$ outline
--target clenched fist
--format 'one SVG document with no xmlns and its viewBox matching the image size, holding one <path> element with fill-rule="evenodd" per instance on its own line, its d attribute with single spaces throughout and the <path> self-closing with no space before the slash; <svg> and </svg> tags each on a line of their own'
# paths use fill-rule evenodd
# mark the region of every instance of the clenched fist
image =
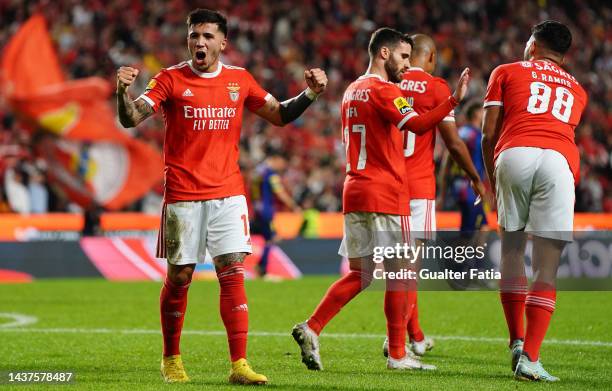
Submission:
<svg viewBox="0 0 612 391">
<path fill-rule="evenodd" d="M 118 69 L 117 74 L 117 91 L 122 94 L 135 80 L 140 70 L 130 67 L 123 66 Z"/>
<path fill-rule="evenodd" d="M 304 71 L 304 77 L 306 81 L 308 86 L 311 90 L 317 94 L 321 94 L 325 91 L 328 80 L 326 75 L 324 71 L 318 68 L 309 69 Z"/>
</svg>

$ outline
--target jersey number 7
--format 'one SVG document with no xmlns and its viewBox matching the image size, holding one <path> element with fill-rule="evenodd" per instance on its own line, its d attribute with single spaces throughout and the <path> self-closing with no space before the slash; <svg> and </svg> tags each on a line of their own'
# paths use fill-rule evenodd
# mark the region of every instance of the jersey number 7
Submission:
<svg viewBox="0 0 612 391">
<path fill-rule="evenodd" d="M 352 133 L 361 133 L 359 153 L 357 165 L 356 170 L 361 170 L 365 169 L 367 157 L 366 142 L 366 129 L 365 125 L 361 124 L 352 124 Z M 346 145 L 346 157 L 347 161 L 346 168 L 346 172 L 349 172 L 351 168 L 350 161 L 350 155 L 349 151 L 350 139 L 349 127 L 345 127 L 343 131 L 344 133 L 344 138 Z"/>
</svg>

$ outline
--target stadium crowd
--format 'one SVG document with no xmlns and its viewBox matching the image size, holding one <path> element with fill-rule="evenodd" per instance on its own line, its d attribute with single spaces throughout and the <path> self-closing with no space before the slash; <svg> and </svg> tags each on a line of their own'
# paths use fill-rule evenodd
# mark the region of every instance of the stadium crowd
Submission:
<svg viewBox="0 0 612 391">
<path fill-rule="evenodd" d="M 366 48 L 369 35 L 378 26 L 387 25 L 408 33 L 417 32 L 431 34 L 438 46 L 438 65 L 435 73 L 454 85 L 461 68 L 468 65 L 472 71 L 469 98 L 483 99 L 489 74 L 496 65 L 520 59 L 531 27 L 537 20 L 554 19 L 570 25 L 574 40 L 566 68 L 582 83 L 589 95 L 589 103 L 583 119 L 575 132 L 582 159 L 581 182 L 577 191 L 576 211 L 612 212 L 612 110 L 608 102 L 612 101 L 612 32 L 605 27 L 612 25 L 612 10 L 605 1 L 537 1 L 468 0 L 459 3 L 444 1 L 361 0 L 293 1 L 222 0 L 206 2 L 207 7 L 222 10 L 229 18 L 229 44 L 223 56 L 224 63 L 246 67 L 269 92 L 280 99 L 296 95 L 303 89 L 303 70 L 307 65 L 325 68 L 329 78 L 328 89 L 302 118 L 282 129 L 271 126 L 250 113 L 246 115 L 243 128 L 241 161 L 246 179 L 269 148 L 284 151 L 289 163 L 283 179 L 297 202 L 312 204 L 321 211 L 341 210 L 341 194 L 344 177 L 344 150 L 340 138 L 340 100 L 346 86 L 365 71 L 368 61 Z M 132 94 L 141 92 L 150 78 L 161 68 L 175 64 L 186 58 L 186 15 L 197 3 L 185 1 L 88 0 L 22 1 L 0 0 L 0 47 L 4 47 L 12 35 L 33 12 L 40 11 L 47 17 L 63 68 L 70 79 L 99 75 L 114 84 L 118 66 L 129 64 L 142 70 Z M 0 212 L 34 213 L 69 210 L 71 204 L 45 181 L 44 166 L 32 156 L 29 136 L 5 105 L 0 105 Z M 162 148 L 163 132 L 160 115 L 133 130 L 134 134 Z M 128 209 L 140 211 L 145 203 L 139 202 Z M 459 125 L 463 119 L 460 107 L 457 112 Z M 441 156 L 441 145 L 436 150 L 437 161 Z"/>
</svg>

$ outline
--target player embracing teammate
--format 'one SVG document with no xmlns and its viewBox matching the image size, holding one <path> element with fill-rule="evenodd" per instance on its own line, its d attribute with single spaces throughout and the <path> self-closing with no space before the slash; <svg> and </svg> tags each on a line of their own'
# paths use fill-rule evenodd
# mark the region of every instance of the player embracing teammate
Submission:
<svg viewBox="0 0 612 391">
<path fill-rule="evenodd" d="M 495 191 L 502 244 L 500 295 L 509 331 L 513 371 L 516 378 L 547 381 L 559 381 L 544 369 L 539 359 L 540 349 L 556 305 L 556 290 L 555 281 L 561 253 L 566 243 L 572 240 L 575 193 L 575 186 L 579 176 L 579 153 L 574 141 L 574 130 L 587 103 L 586 93 L 574 77 L 562 69 L 564 57 L 571 45 L 572 37 L 568 28 L 559 22 L 545 21 L 533 27 L 531 36 L 526 45 L 523 61 L 497 66 L 490 76 L 484 106 L 482 150 L 487 173 Z M 534 279 L 528 291 L 524 262 L 527 232 L 533 237 L 532 266 Z"/>
<path fill-rule="evenodd" d="M 302 360 L 309 369 L 319 370 L 323 368 L 320 356 L 318 337 L 324 327 L 344 306 L 371 283 L 375 266 L 372 256 L 376 247 L 392 247 L 398 244 L 411 243 L 409 195 L 405 187 L 406 171 L 403 154 L 403 130 L 410 130 L 417 134 L 427 132 L 448 115 L 466 93 L 469 76 L 467 68 L 461 75 L 456 92 L 442 101 L 432 111 L 418 115 L 408 103 L 397 85 L 409 67 L 413 43 L 410 37 L 390 28 L 380 28 L 372 34 L 368 48 L 370 59 L 369 67 L 365 74 L 349 85 L 343 96 L 341 111 L 342 119 L 342 136 L 346 151 L 346 177 L 343 193 L 344 235 L 338 254 L 349 258 L 350 272 L 332 285 L 308 320 L 295 326 L 292 333 L 301 350 Z M 389 341 L 387 367 L 391 369 L 436 369 L 406 354 L 405 348 L 407 320 L 414 304 L 407 292 L 415 289 L 415 281 L 407 279 L 387 280 L 384 305 Z M 388 259 L 383 262 L 386 272 L 409 268 L 407 259 Z"/>
</svg>

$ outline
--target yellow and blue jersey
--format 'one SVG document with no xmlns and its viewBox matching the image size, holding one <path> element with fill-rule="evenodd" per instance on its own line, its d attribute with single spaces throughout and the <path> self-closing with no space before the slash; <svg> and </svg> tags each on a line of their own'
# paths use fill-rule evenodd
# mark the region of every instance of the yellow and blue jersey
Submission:
<svg viewBox="0 0 612 391">
<path fill-rule="evenodd" d="M 256 216 L 266 220 L 272 220 L 275 211 L 274 202 L 274 193 L 281 187 L 281 180 L 279 175 L 271 168 L 267 164 L 263 163 L 256 167 L 254 176 L 252 180 L 251 191 L 252 202 Z"/>
</svg>

